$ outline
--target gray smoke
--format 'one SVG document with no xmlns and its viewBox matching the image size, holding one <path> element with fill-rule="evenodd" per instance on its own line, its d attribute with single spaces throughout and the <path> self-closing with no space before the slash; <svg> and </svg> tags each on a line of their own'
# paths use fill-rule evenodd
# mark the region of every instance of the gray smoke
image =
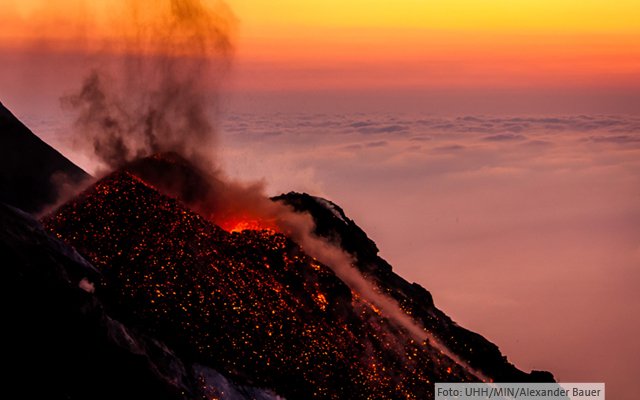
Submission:
<svg viewBox="0 0 640 400">
<path fill-rule="evenodd" d="M 212 160 L 216 136 L 215 131 L 217 90 L 228 67 L 232 52 L 231 37 L 234 21 L 232 14 L 223 3 L 217 2 L 213 7 L 200 0 L 132 0 L 127 3 L 126 14 L 119 17 L 121 30 L 117 44 L 108 45 L 98 58 L 103 66 L 94 68 L 88 75 L 77 92 L 63 97 L 63 105 L 76 114 L 75 127 L 78 144 L 94 153 L 102 163 L 111 168 L 119 167 L 128 161 L 155 153 L 173 151 L 193 160 Z"/>
</svg>

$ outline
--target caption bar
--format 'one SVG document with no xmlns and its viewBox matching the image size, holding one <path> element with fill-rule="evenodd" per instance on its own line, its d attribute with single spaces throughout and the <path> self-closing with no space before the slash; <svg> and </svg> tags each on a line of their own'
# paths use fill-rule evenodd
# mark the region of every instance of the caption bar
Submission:
<svg viewBox="0 0 640 400">
<path fill-rule="evenodd" d="M 435 383 L 435 400 L 485 400 L 489 399 L 504 400 L 605 400 L 605 383 L 600 383 Z"/>
</svg>

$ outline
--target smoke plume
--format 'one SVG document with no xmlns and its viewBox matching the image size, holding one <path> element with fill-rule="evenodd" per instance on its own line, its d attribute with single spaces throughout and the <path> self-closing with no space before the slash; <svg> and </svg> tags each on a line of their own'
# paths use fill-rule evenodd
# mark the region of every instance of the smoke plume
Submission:
<svg viewBox="0 0 640 400">
<path fill-rule="evenodd" d="M 114 168 L 134 159 L 159 152 L 174 151 L 192 159 L 212 161 L 215 141 L 216 100 L 217 90 L 228 67 L 232 51 L 231 38 L 234 18 L 223 3 L 208 4 L 201 0 L 132 0 L 127 2 L 123 16 L 117 16 L 117 38 L 105 45 L 106 49 L 97 57 L 103 65 L 90 72 L 77 92 L 66 96 L 62 100 L 65 106 L 76 114 L 75 127 L 78 144 L 94 153 L 105 166 Z"/>
</svg>

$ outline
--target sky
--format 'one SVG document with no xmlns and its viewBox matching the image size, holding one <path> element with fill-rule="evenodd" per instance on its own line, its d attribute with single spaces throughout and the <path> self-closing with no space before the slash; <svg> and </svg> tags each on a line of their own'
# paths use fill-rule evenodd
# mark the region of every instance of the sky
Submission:
<svg viewBox="0 0 640 400">
<path fill-rule="evenodd" d="M 640 25 L 636 18 L 640 11 L 640 1 L 572 0 L 454 0 L 437 2 L 420 0 L 372 1 L 230 0 L 227 4 L 211 0 L 228 25 L 235 44 L 233 67 L 226 80 L 228 108 L 232 110 L 285 111 L 374 111 L 391 110 L 456 114 L 460 111 L 490 113 L 638 113 L 640 98 Z M 116 41 L 127 35 L 120 23 L 125 8 L 109 1 L 55 0 L 0 0 L 1 14 L 0 50 L 15 58 L 38 47 L 39 56 L 52 58 L 69 57 L 100 47 L 104 41 Z M 23 75 L 38 75 L 38 71 L 22 71 Z M 23 69 L 6 63 L 3 69 Z M 78 61 L 68 61 L 69 69 Z"/>
<path fill-rule="evenodd" d="M 335 200 L 376 242 L 382 254 L 400 275 L 432 291 L 436 304 L 455 320 L 495 342 L 516 365 L 524 369 L 548 369 L 565 381 L 605 381 L 611 397 L 632 400 L 624 386 L 634 382 L 638 370 L 640 251 L 640 6 L 640 0 L 540 0 L 356 1 L 233 0 L 214 4 L 234 44 L 233 56 L 215 96 L 219 110 L 220 161 L 229 175 L 239 179 L 263 179 L 270 194 L 299 189 Z M 0 99 L 40 136 L 90 171 L 93 158 L 74 149 L 75 135 L 68 112 L 60 108 L 60 97 L 77 89 L 82 78 L 93 65 L 117 60 L 117 42 L 129 34 L 118 21 L 126 10 L 110 0 L 0 1 Z"/>
<path fill-rule="evenodd" d="M 631 112 L 638 112 L 640 76 L 640 26 L 635 18 L 640 12 L 639 1 L 492 0 L 488 1 L 457 0 L 440 2 L 416 0 L 382 1 L 238 1 L 231 3 L 239 18 L 237 88 L 258 98 L 252 105 L 259 108 L 267 97 L 280 109 L 318 110 L 401 111 L 456 113 L 461 111 L 490 113 Z"/>
</svg>

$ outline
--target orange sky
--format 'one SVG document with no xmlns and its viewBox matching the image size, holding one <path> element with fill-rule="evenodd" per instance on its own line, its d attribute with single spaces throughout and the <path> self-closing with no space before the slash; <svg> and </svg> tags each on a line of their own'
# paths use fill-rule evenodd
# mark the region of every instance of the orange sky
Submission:
<svg viewBox="0 0 640 400">
<path fill-rule="evenodd" d="M 480 89 L 537 90 L 580 89 L 638 91 L 640 87 L 640 13 L 640 0 L 451 0 L 440 2 L 417 0 L 304 0 L 229 0 L 227 4 L 233 11 L 236 21 L 232 21 L 236 51 L 232 89 L 259 92 L 282 91 L 388 89 Z M 112 1 L 54 0 L 0 0 L 1 46 L 15 49 L 45 38 L 70 48 L 92 45 L 96 37 L 113 39 L 121 36 L 118 23 L 125 10 Z M 138 0 L 140 4 L 152 11 L 154 1 Z M 222 11 L 221 2 L 210 0 L 210 4 Z"/>
<path fill-rule="evenodd" d="M 252 80 L 240 82 L 245 85 L 273 89 L 284 86 L 292 88 L 335 87 L 469 87 L 591 86 L 638 87 L 640 80 L 640 25 L 634 15 L 640 15 L 640 1 L 581 1 L 553 0 L 487 1 L 455 0 L 437 3 L 417 0 L 379 1 L 264 1 L 236 0 L 231 3 L 240 20 L 238 55 Z"/>
</svg>

